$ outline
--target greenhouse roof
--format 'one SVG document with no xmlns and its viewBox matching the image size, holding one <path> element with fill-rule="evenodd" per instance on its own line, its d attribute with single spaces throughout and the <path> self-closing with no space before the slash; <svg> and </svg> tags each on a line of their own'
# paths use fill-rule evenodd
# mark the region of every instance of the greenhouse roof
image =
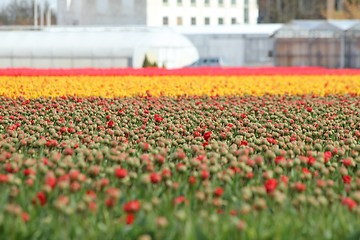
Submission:
<svg viewBox="0 0 360 240">
<path fill-rule="evenodd" d="M 356 32 L 360 31 L 360 21 L 357 22 L 357 23 L 352 26 L 352 27 L 347 30 L 349 31 L 358 31 Z"/>
<path fill-rule="evenodd" d="M 332 24 L 340 29 L 344 31 L 346 31 L 350 29 L 356 25 L 360 23 L 360 21 L 358 20 L 329 20 L 328 22 Z"/>
<path fill-rule="evenodd" d="M 273 34 L 283 26 L 283 24 L 258 24 L 256 25 L 239 25 L 217 26 L 183 26 L 173 27 L 174 30 L 182 34 L 189 35 L 196 35 L 223 34 L 227 34 L 250 35 L 252 34 L 257 35 L 267 35 L 269 36 Z"/>
<path fill-rule="evenodd" d="M 306 37 L 322 38 L 337 37 L 344 32 L 351 28 L 358 23 L 358 21 L 352 20 L 294 20 L 285 25 L 276 32 L 274 36 L 278 38 L 308 38 Z"/>
<path fill-rule="evenodd" d="M 148 47 L 153 48 L 194 48 L 193 44 L 184 36 L 170 29 L 139 27 L 117 28 L 97 28 L 61 27 L 52 27 L 50 28 L 44 28 L 36 31 L 26 30 L 4 30 L 0 31 L 0 56 L 26 56 L 51 57 L 55 56 L 60 57 L 76 56 L 81 57 L 103 57 L 107 56 L 118 57 L 132 56 L 136 48 L 144 48 Z"/>
</svg>

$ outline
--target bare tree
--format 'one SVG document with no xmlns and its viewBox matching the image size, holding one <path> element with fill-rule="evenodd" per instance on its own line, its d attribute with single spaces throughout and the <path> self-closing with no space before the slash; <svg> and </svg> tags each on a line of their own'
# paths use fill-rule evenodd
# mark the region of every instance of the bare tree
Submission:
<svg viewBox="0 0 360 240">
<path fill-rule="evenodd" d="M 34 6 L 33 2 L 29 3 L 29 1 L 23 0 L 19 1 L 14 1 L 9 4 L 2 9 L 0 11 L 0 25 L 33 25 L 34 23 Z M 50 6 L 46 1 L 44 8 L 44 14 L 46 14 L 47 10 L 51 7 Z M 54 13 L 52 13 L 51 17 L 51 21 L 52 23 L 56 22 L 56 17 Z M 38 7 L 38 12 L 40 12 L 40 7 L 38 4 L 37 9 Z M 39 20 L 41 16 L 40 15 L 38 20 Z M 44 19 L 46 19 L 45 15 Z"/>
<path fill-rule="evenodd" d="M 360 0 L 347 0 L 339 1 L 331 0 L 333 1 L 328 1 L 334 5 L 335 6 L 330 6 L 327 10 L 323 10 L 323 15 L 330 19 L 360 19 Z"/>
<path fill-rule="evenodd" d="M 323 13 L 324 9 L 326 9 L 328 0 L 258 0 L 260 11 L 260 17 L 259 21 L 266 23 L 286 23 L 294 19 L 323 19 L 327 17 Z"/>
<path fill-rule="evenodd" d="M 32 5 L 27 2 L 28 1 L 22 0 L 24 1 L 15 1 L 11 3 L 5 7 L 0 11 L 0 24 L 3 25 L 27 25 L 32 24 L 33 20 Z"/>
</svg>

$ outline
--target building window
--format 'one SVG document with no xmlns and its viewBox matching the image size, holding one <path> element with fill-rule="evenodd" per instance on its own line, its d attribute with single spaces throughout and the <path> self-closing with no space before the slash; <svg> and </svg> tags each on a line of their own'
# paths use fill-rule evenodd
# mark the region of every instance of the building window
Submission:
<svg viewBox="0 0 360 240">
<path fill-rule="evenodd" d="M 182 4 L 182 0 L 177 0 L 177 5 L 181 6 Z"/>
<path fill-rule="evenodd" d="M 169 25 L 169 21 L 168 17 L 163 17 L 163 25 Z"/>
<path fill-rule="evenodd" d="M 196 25 L 196 19 L 197 18 L 193 17 L 191 19 L 191 25 Z"/>
<path fill-rule="evenodd" d="M 220 6 L 224 6 L 224 0 L 218 0 L 219 7 Z"/>
<path fill-rule="evenodd" d="M 237 0 L 231 0 L 231 5 L 233 6 L 237 5 Z"/>
<path fill-rule="evenodd" d="M 196 0 L 191 0 L 191 5 L 194 6 L 196 5 Z"/>
<path fill-rule="evenodd" d="M 231 18 L 231 24 L 233 25 L 237 24 L 237 22 L 236 18 Z"/>
<path fill-rule="evenodd" d="M 222 18 L 218 18 L 218 23 L 219 25 L 223 25 L 224 23 L 224 19 Z"/>
<path fill-rule="evenodd" d="M 204 23 L 205 21 L 205 25 L 210 25 L 210 18 L 208 17 L 206 17 Z"/>
<path fill-rule="evenodd" d="M 343 0 L 335 0 L 334 3 L 334 8 L 336 11 L 340 11 L 343 10 Z"/>
<path fill-rule="evenodd" d="M 180 25 L 178 26 L 183 25 L 183 21 L 182 17 L 177 17 L 177 25 Z"/>
<path fill-rule="evenodd" d="M 204 4 L 205 6 L 209 6 L 210 4 L 210 0 L 204 0 Z"/>
<path fill-rule="evenodd" d="M 300 8 L 299 8 L 303 13 L 307 13 L 308 11 L 312 11 L 312 3 L 310 1 L 306 0 L 301 0 L 300 2 L 299 0 Z"/>
<path fill-rule="evenodd" d="M 250 8 L 246 7 L 244 9 L 244 23 L 247 24 L 249 23 L 249 9 Z"/>
</svg>

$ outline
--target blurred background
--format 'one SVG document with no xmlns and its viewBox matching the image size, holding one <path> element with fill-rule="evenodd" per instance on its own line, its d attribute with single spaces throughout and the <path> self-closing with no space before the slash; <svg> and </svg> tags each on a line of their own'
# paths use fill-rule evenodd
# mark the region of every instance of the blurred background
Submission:
<svg viewBox="0 0 360 240">
<path fill-rule="evenodd" d="M 185 67 L 302 66 L 318 66 L 330 68 L 360 68 L 360 0 L 0 0 L 0 68 L 79 68 L 162 67 L 171 69 Z"/>
</svg>

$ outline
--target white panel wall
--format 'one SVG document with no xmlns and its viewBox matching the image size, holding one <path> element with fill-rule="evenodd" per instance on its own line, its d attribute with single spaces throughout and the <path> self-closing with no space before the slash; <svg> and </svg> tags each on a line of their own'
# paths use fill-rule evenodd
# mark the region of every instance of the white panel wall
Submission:
<svg viewBox="0 0 360 240">
<path fill-rule="evenodd" d="M 207 35 L 204 34 L 200 35 L 186 35 L 198 49 L 200 58 L 211 57 L 220 57 L 224 60 L 227 65 L 232 66 L 243 66 L 247 64 L 244 61 L 244 55 L 245 49 L 243 35 L 236 35 L 232 36 L 228 35 Z"/>
<path fill-rule="evenodd" d="M 124 58 L 115 58 L 117 59 L 113 59 L 113 63 L 112 67 L 116 68 L 119 67 L 131 67 L 128 65 L 132 63 L 130 63 L 130 58 L 129 60 Z"/>
<path fill-rule="evenodd" d="M 72 61 L 71 59 L 61 58 L 55 58 L 51 60 L 52 64 L 52 67 L 55 68 L 71 68 L 72 66 Z"/>
<path fill-rule="evenodd" d="M 240 34 L 190 34 L 186 35 L 197 48 L 198 49 L 200 58 L 213 57 L 219 57 L 223 59 L 228 66 L 274 66 L 274 59 L 269 55 L 273 48 L 274 40 L 266 35 L 254 35 L 248 36 Z"/>
<path fill-rule="evenodd" d="M 94 59 L 88 58 L 36 58 L 26 57 L 16 58 L 16 57 L 12 59 L 8 58 L 0 58 L 0 68 L 27 68 L 31 67 L 36 68 L 87 68 L 91 67 L 100 68 L 115 68 L 128 67 L 131 63 L 130 59 L 124 58 L 92 58 Z"/>
<path fill-rule="evenodd" d="M 0 68 L 11 68 L 12 66 L 12 60 L 8 58 L 0 58 Z"/>
<path fill-rule="evenodd" d="M 242 66 L 246 65 L 244 61 L 244 52 L 245 48 L 244 45 L 244 41 L 242 37 L 238 37 L 234 38 L 224 35 L 224 36 L 211 39 L 210 41 L 209 52 L 211 56 L 220 57 L 230 66 Z"/>
<path fill-rule="evenodd" d="M 13 62 L 12 63 L 14 67 L 18 67 L 20 68 L 28 66 L 31 66 L 31 59 L 29 58 L 16 58 L 18 59 L 13 59 Z"/>
<path fill-rule="evenodd" d="M 92 65 L 92 61 L 91 59 L 81 58 L 75 58 L 73 59 L 72 60 L 72 64 L 74 68 L 86 68 Z"/>
<path fill-rule="evenodd" d="M 51 58 L 38 58 L 34 59 L 31 59 L 31 66 L 35 68 L 50 68 L 52 67 L 52 63 Z"/>
</svg>

